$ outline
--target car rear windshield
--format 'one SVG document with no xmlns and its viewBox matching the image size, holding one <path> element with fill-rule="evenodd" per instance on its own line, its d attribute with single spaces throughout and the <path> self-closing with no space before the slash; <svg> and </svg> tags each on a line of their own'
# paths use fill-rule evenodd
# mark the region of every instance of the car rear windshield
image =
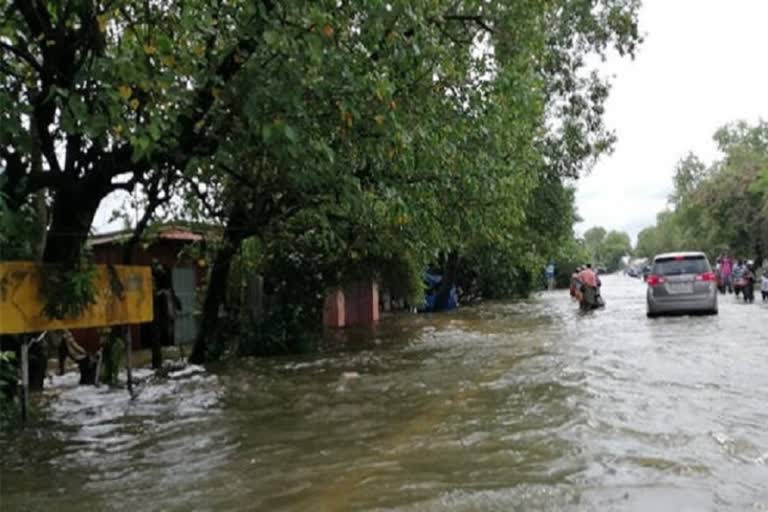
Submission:
<svg viewBox="0 0 768 512">
<path fill-rule="evenodd" d="M 702 274 L 711 270 L 706 258 L 702 256 L 686 256 L 684 257 L 674 257 L 657 259 L 654 263 L 653 274 L 660 275 Z"/>
</svg>

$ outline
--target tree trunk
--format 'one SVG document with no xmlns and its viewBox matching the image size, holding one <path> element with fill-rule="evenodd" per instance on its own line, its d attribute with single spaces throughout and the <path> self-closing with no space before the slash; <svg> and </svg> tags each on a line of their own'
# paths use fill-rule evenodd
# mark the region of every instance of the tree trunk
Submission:
<svg viewBox="0 0 768 512">
<path fill-rule="evenodd" d="M 43 341 L 41 341 L 31 345 L 29 348 L 29 365 L 28 363 L 29 387 L 30 391 L 42 391 L 47 370 L 47 356 Z"/>
<path fill-rule="evenodd" d="M 436 294 L 434 310 L 437 311 L 441 311 L 446 309 L 449 303 L 451 290 L 455 285 L 457 277 L 459 257 L 457 251 L 451 251 L 448 256 L 440 286 Z"/>
<path fill-rule="evenodd" d="M 189 363 L 198 364 L 205 362 L 207 345 L 216 335 L 218 324 L 219 309 L 225 296 L 232 259 L 239 249 L 242 242 L 247 236 L 242 220 L 245 216 L 241 210 L 237 209 L 231 213 L 225 230 L 223 246 L 218 250 L 212 267 L 203 307 L 201 327 L 194 344 L 192 352 L 189 358 Z"/>
<path fill-rule="evenodd" d="M 98 183 L 80 182 L 78 184 L 61 190 L 55 196 L 50 212 L 52 220 L 51 226 L 47 233 L 42 257 L 43 263 L 64 264 L 79 262 L 95 215 L 100 203 L 106 192 Z M 47 352 L 40 342 L 30 348 L 29 370 L 30 382 L 30 390 L 42 390 L 47 367 Z M 81 374 L 81 379 L 90 376 Z"/>
<path fill-rule="evenodd" d="M 35 241 L 35 248 L 34 252 L 36 261 L 42 260 L 47 238 L 48 210 L 44 191 L 40 190 L 35 195 L 35 205 L 39 230 L 37 238 Z"/>
<path fill-rule="evenodd" d="M 43 258 L 44 263 L 74 263 L 79 261 L 97 210 L 106 192 L 97 184 L 82 182 L 75 186 L 65 188 L 56 194 L 51 210 L 52 223 L 48 233 Z"/>
</svg>

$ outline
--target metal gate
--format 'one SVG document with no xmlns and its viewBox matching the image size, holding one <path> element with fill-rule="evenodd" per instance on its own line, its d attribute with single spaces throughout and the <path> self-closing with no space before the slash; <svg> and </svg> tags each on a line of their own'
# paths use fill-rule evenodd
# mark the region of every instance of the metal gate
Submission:
<svg viewBox="0 0 768 512">
<path fill-rule="evenodd" d="M 172 282 L 174 290 L 181 303 L 182 309 L 177 315 L 174 328 L 174 341 L 176 345 L 193 343 L 198 332 L 197 317 L 197 295 L 195 283 L 195 271 L 193 267 L 177 267 L 172 269 Z"/>
</svg>

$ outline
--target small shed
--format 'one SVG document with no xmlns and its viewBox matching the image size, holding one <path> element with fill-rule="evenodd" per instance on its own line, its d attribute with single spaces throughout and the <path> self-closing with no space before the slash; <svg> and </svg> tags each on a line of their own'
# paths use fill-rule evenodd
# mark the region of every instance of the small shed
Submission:
<svg viewBox="0 0 768 512">
<path fill-rule="evenodd" d="M 174 323 L 174 344 L 179 345 L 192 343 L 197 335 L 198 329 L 200 303 L 199 292 L 205 281 L 207 274 L 207 262 L 204 256 L 205 242 L 207 234 L 204 230 L 178 225 L 164 225 L 154 228 L 148 239 L 137 244 L 133 251 L 131 264 L 151 266 L 155 260 L 171 272 L 172 287 L 181 304 L 181 310 Z M 132 229 L 93 235 L 87 242 L 92 254 L 93 262 L 99 264 L 122 264 L 124 245 L 132 235 Z M 134 349 L 149 348 L 152 329 L 152 323 L 131 326 L 132 344 Z M 88 351 L 96 351 L 99 347 L 98 329 L 78 329 L 73 331 L 76 340 Z"/>
</svg>

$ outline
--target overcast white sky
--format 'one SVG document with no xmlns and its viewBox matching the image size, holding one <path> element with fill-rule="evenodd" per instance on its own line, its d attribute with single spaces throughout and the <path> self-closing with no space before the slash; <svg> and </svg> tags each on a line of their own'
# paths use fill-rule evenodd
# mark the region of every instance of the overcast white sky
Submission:
<svg viewBox="0 0 768 512">
<path fill-rule="evenodd" d="M 645 0 L 639 18 L 645 40 L 635 60 L 612 58 L 603 67 L 605 75 L 614 75 L 611 93 L 606 105 L 606 123 L 619 137 L 613 154 L 602 158 L 590 175 L 579 180 L 577 194 L 578 210 L 584 222 L 576 226 L 578 234 L 595 225 L 627 231 L 634 241 L 638 231 L 655 223 L 655 214 L 664 208 L 672 186 L 672 175 L 676 162 L 691 150 L 708 164 L 719 156 L 712 138 L 715 130 L 724 124 L 740 119 L 755 123 L 759 118 L 768 119 L 768 0 Z"/>
</svg>

